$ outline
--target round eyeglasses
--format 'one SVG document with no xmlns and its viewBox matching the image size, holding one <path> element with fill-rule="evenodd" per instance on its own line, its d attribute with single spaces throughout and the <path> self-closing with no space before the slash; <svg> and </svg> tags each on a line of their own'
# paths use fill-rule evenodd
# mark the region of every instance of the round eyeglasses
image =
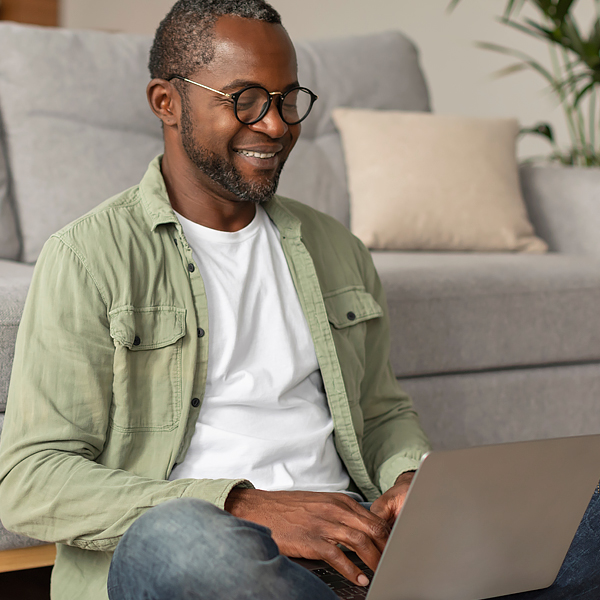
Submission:
<svg viewBox="0 0 600 600">
<path fill-rule="evenodd" d="M 298 86 L 291 89 L 284 93 L 280 92 L 270 92 L 260 85 L 251 85 L 231 94 L 214 89 L 179 75 L 174 75 L 168 80 L 178 79 L 227 97 L 233 101 L 235 117 L 243 124 L 250 125 L 260 121 L 267 113 L 275 96 L 277 96 L 276 103 L 278 111 L 283 121 L 289 125 L 295 125 L 303 121 L 309 114 L 314 103 L 319 98 L 310 89 Z"/>
</svg>

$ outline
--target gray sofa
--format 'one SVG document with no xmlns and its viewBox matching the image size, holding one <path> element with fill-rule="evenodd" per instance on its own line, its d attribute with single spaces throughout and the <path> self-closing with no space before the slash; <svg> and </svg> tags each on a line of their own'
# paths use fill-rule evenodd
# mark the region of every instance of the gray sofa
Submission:
<svg viewBox="0 0 600 600">
<path fill-rule="evenodd" d="M 536 230 L 551 246 L 548 255 L 372 252 L 388 295 L 392 326 L 392 365 L 402 386 L 411 394 L 435 448 L 452 448 L 488 443 L 600 431 L 600 235 L 600 171 L 525 168 L 521 173 L 528 208 Z M 149 37 L 80 32 L 0 24 L 0 345 L 0 429 L 6 400 L 15 338 L 34 263 L 48 235 L 108 197 L 140 181 L 148 162 L 161 151 L 161 129 L 145 103 Z M 370 36 L 298 44 L 300 81 L 321 96 L 283 173 L 280 193 L 301 200 L 349 224 L 349 202 L 341 141 L 329 116 L 335 106 L 428 111 L 431 105 L 415 47 L 398 32 L 390 32 Z M 0 550 L 30 545 L 34 542 L 0 530 Z M 583 192 L 597 194 L 599 206 L 583 206 Z"/>
</svg>

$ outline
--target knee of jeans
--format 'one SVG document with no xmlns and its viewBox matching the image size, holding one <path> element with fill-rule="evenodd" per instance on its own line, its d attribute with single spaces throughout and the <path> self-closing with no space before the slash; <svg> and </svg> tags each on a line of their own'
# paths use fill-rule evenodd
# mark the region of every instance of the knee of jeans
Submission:
<svg viewBox="0 0 600 600">
<path fill-rule="evenodd" d="M 270 536 L 269 530 L 259 525 L 241 520 L 205 501 L 191 498 L 184 498 L 169 501 L 149 510 L 136 520 L 125 535 L 122 541 L 137 553 L 159 548 L 166 559 L 177 560 L 186 556 L 200 557 L 217 554 L 221 556 L 244 553 L 254 556 L 263 560 L 268 560 L 278 553 L 277 546 Z"/>
</svg>

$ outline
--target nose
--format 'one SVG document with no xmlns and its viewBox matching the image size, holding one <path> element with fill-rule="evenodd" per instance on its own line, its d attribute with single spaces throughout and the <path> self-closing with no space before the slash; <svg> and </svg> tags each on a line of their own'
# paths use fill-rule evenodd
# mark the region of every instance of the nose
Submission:
<svg viewBox="0 0 600 600">
<path fill-rule="evenodd" d="M 287 124 L 283 121 L 278 109 L 279 96 L 274 96 L 268 111 L 260 121 L 249 126 L 252 130 L 264 133 L 274 140 L 282 137 L 288 132 L 289 128 Z"/>
</svg>

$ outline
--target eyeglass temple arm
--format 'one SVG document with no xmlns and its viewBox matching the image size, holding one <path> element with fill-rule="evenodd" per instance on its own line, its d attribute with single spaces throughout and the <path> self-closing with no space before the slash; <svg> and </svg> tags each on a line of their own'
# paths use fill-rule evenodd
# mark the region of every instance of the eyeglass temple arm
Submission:
<svg viewBox="0 0 600 600">
<path fill-rule="evenodd" d="M 173 78 L 181 79 L 182 80 L 197 86 L 211 91 L 216 93 L 227 97 L 231 97 L 231 94 L 223 92 L 202 84 L 196 82 L 181 76 L 174 76 Z"/>
</svg>

